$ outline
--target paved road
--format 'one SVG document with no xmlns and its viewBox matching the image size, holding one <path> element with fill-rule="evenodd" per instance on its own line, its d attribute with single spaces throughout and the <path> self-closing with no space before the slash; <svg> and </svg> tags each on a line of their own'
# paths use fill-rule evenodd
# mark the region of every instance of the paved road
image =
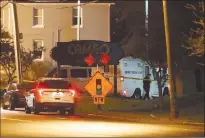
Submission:
<svg viewBox="0 0 205 138">
<path fill-rule="evenodd" d="M 120 137 L 153 136 L 204 136 L 204 126 L 196 126 L 174 125 L 163 125 L 151 124 L 133 123 L 127 122 L 111 121 L 99 119 L 93 119 L 77 116 L 70 116 L 66 115 L 61 117 L 58 113 L 43 113 L 39 115 L 25 114 L 23 110 L 13 111 L 5 110 L 1 109 L 1 137 L 8 136 L 23 137 L 44 137 L 48 136 L 55 137 L 109 137 L 113 136 Z"/>
</svg>

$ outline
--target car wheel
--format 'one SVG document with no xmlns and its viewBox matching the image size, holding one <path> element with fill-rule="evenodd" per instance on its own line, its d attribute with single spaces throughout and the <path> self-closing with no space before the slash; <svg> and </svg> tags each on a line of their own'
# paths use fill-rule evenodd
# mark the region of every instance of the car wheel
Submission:
<svg viewBox="0 0 205 138">
<path fill-rule="evenodd" d="M 60 111 L 59 109 L 60 115 L 65 115 L 65 109 L 60 109 Z"/>
<path fill-rule="evenodd" d="M 9 103 L 9 106 L 10 110 L 15 110 L 14 100 L 13 97 L 12 97 Z"/>
<path fill-rule="evenodd" d="M 31 114 L 31 108 L 28 107 L 26 103 L 25 110 L 26 115 L 27 114 Z"/>
</svg>

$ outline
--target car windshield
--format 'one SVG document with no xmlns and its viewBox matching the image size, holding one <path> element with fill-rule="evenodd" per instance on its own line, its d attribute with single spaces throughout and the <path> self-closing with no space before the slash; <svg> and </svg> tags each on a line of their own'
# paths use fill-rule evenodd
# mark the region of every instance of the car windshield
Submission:
<svg viewBox="0 0 205 138">
<path fill-rule="evenodd" d="M 41 88 L 56 89 L 65 89 L 69 88 L 70 85 L 68 81 L 62 80 L 45 80 L 41 82 L 40 82 L 38 87 Z"/>
</svg>

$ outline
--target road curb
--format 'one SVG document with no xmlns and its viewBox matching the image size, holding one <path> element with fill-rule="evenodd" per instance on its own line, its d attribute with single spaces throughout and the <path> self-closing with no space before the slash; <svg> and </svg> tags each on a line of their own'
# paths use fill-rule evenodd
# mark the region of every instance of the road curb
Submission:
<svg viewBox="0 0 205 138">
<path fill-rule="evenodd" d="M 204 127 L 205 124 L 204 123 L 196 122 L 190 122 L 186 121 L 182 123 L 185 125 L 203 125 Z"/>
<path fill-rule="evenodd" d="M 117 119 L 125 121 L 137 122 L 144 123 L 162 124 L 165 123 L 170 124 L 189 125 L 197 125 L 204 126 L 204 123 L 200 122 L 182 121 L 175 121 L 167 120 L 163 120 L 163 123 L 157 121 L 161 120 L 160 118 L 152 117 L 154 118 L 145 119 L 147 118 L 137 117 L 130 117 L 130 118 L 122 116 L 110 116 L 98 114 L 81 114 L 81 115 L 89 117 L 97 117 L 104 118 L 113 119 Z"/>
</svg>

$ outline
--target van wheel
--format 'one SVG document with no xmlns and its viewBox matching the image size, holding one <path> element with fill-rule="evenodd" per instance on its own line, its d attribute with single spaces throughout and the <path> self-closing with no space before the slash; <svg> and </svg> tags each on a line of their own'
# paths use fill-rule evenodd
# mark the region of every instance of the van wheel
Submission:
<svg viewBox="0 0 205 138">
<path fill-rule="evenodd" d="M 141 92 L 140 88 L 136 88 L 132 97 L 138 99 L 142 99 Z"/>
<path fill-rule="evenodd" d="M 169 91 L 168 87 L 165 87 L 163 91 L 163 96 L 167 96 L 165 95 L 169 96 Z"/>
</svg>

